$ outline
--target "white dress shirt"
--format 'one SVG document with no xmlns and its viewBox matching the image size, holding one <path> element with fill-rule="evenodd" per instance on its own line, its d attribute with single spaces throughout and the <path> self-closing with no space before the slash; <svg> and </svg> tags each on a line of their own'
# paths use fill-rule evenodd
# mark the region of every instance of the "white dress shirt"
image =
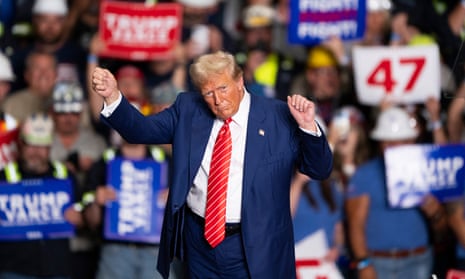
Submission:
<svg viewBox="0 0 465 279">
<path fill-rule="evenodd" d="M 229 175 L 227 191 L 226 214 L 226 222 L 231 223 L 235 223 L 240 222 L 242 194 L 243 170 L 248 117 L 250 108 L 250 96 L 248 92 L 245 92 L 244 96 L 239 106 L 238 112 L 232 116 L 232 121 L 229 125 L 231 133 L 232 145 L 231 163 L 229 171 Z M 210 165 L 213 149 L 218 133 L 224 122 L 223 120 L 215 119 L 213 126 L 200 167 L 197 174 L 194 179 L 193 184 L 187 197 L 187 203 L 191 210 L 200 216 L 204 217 L 206 206 L 208 178 Z"/>
</svg>

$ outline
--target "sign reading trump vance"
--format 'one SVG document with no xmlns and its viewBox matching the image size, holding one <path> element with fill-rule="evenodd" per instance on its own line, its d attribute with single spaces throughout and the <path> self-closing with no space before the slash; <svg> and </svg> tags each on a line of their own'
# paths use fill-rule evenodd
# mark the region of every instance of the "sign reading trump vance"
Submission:
<svg viewBox="0 0 465 279">
<path fill-rule="evenodd" d="M 103 1 L 101 7 L 100 16 L 99 33 L 105 44 L 104 51 L 98 55 L 133 60 L 149 60 L 166 55 L 171 51 L 180 40 L 181 28 L 181 16 L 182 10 L 179 4 L 175 3 L 162 3 L 154 5 L 147 5 L 141 3 Z"/>
<path fill-rule="evenodd" d="M 108 184 L 112 186 L 116 190 L 117 196 L 117 200 L 107 204 L 105 216 L 105 238 L 110 239 L 126 241 L 133 241 L 151 243 L 159 243 L 165 203 L 163 194 L 167 186 L 167 163 L 159 163 L 152 160 L 144 160 L 136 161 L 117 158 L 109 162 L 108 175 Z"/>
<path fill-rule="evenodd" d="M 4 241 L 8 241 L 32 239 L 63 238 L 74 236 L 74 227 L 64 217 L 64 211 L 72 204 L 73 198 L 71 181 L 68 179 L 31 179 L 29 180 L 23 180 L 19 183 L 11 184 L 4 182 L 0 183 L 0 240 Z"/>
<path fill-rule="evenodd" d="M 420 145 L 407 145 L 388 148 L 385 152 L 385 164 L 389 203 L 392 207 L 403 208 L 413 207 L 419 205 L 426 194 L 430 193 L 437 197 L 441 202 L 452 200 L 463 196 L 465 177 L 465 145 L 442 145 L 442 146 L 427 144 Z"/>
</svg>

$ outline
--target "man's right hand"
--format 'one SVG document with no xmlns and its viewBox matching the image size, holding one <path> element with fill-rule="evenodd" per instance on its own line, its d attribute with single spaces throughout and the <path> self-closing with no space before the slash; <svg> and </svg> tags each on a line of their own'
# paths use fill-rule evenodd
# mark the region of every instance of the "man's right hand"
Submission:
<svg viewBox="0 0 465 279">
<path fill-rule="evenodd" d="M 105 206 L 107 202 L 113 201 L 117 199 L 116 194 L 117 196 L 115 189 L 109 186 L 102 186 L 104 185 L 97 187 L 96 192 L 95 202 L 100 206 Z"/>
<path fill-rule="evenodd" d="M 92 89 L 99 95 L 103 97 L 106 104 L 109 105 L 118 99 L 120 93 L 117 86 L 117 82 L 113 74 L 109 70 L 98 67 L 96 67 L 92 74 Z"/>
</svg>

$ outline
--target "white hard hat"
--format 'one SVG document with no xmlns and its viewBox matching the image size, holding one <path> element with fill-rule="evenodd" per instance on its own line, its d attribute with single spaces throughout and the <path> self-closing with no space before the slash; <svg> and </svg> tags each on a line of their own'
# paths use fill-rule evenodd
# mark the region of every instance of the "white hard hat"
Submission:
<svg viewBox="0 0 465 279">
<path fill-rule="evenodd" d="M 255 4 L 248 6 L 244 9 L 243 14 L 243 23 L 244 27 L 248 28 L 252 28 L 267 27 L 272 25 L 275 18 L 275 10 L 271 6 L 263 4 Z"/>
<path fill-rule="evenodd" d="M 390 107 L 379 114 L 376 125 L 374 129 L 371 133 L 371 138 L 377 140 L 386 141 L 390 141 L 412 139 L 416 138 L 419 132 L 413 127 L 412 123 L 412 119 L 406 111 L 398 107 Z"/>
<path fill-rule="evenodd" d="M 21 127 L 20 134 L 21 139 L 28 145 L 41 146 L 51 146 L 53 139 L 53 130 L 54 126 L 53 121 L 47 114 L 43 113 L 36 113 L 38 114 L 33 114 L 27 117 Z"/>
<path fill-rule="evenodd" d="M 388 11 L 392 8 L 392 4 L 391 0 L 367 0 L 367 10 L 370 11 L 374 12 L 375 11 Z"/>
<path fill-rule="evenodd" d="M 52 14 L 65 16 L 68 12 L 68 9 L 66 0 L 36 0 L 33 7 L 32 12 L 34 14 Z"/>
<path fill-rule="evenodd" d="M 218 0 L 178 0 L 178 2 L 184 5 L 197 8 L 208 8 L 213 6 L 217 4 Z"/>
<path fill-rule="evenodd" d="M 58 82 L 55 86 L 53 92 L 53 108 L 54 112 L 61 113 L 78 113 L 82 111 L 83 107 L 83 103 L 84 97 L 82 88 L 78 84 L 74 83 L 66 82 Z"/>
<path fill-rule="evenodd" d="M 13 72 L 11 64 L 9 60 L 4 54 L 0 52 L 0 81 L 13 81 L 15 77 Z"/>
</svg>

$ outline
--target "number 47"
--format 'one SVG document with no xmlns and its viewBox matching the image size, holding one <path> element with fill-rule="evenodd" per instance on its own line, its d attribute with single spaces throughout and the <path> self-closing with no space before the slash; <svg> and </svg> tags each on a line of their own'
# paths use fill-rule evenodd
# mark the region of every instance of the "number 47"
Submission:
<svg viewBox="0 0 465 279">
<path fill-rule="evenodd" d="M 382 86 L 387 94 L 392 93 L 394 87 L 398 82 L 393 78 L 391 60 L 383 59 L 378 64 L 374 69 L 368 76 L 367 80 L 367 84 L 373 86 Z M 403 91 L 407 93 L 413 89 L 423 68 L 425 64 L 425 57 L 419 58 L 400 58 L 399 62 L 402 65 L 414 65 L 413 70 L 411 74 L 408 78 L 406 85 Z"/>
</svg>

